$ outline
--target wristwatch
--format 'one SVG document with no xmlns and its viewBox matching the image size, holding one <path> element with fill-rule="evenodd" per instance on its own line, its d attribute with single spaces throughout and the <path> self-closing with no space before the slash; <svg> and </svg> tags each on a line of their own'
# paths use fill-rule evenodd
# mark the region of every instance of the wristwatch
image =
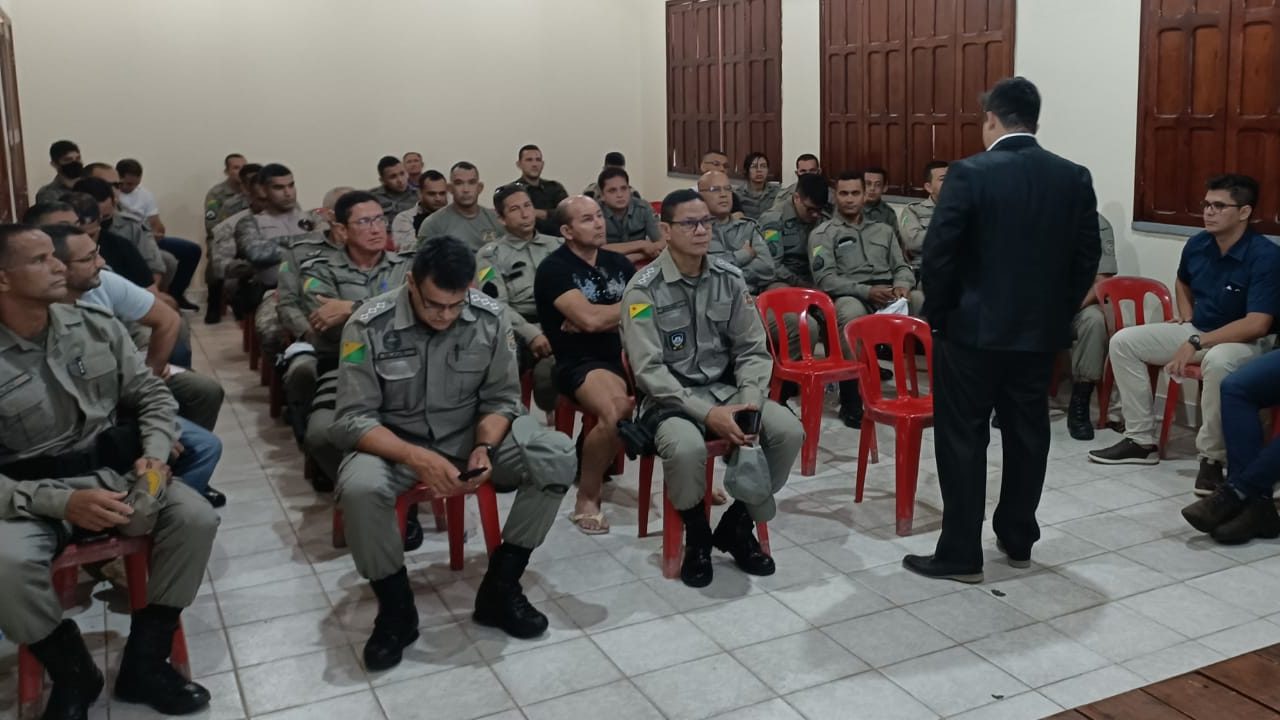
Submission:
<svg viewBox="0 0 1280 720">
<path fill-rule="evenodd" d="M 1203 350 L 1200 336 L 1197 334 L 1192 334 L 1186 341 L 1197 351 Z"/>
<path fill-rule="evenodd" d="M 494 449 L 494 447 L 492 444 L 484 443 L 477 443 L 474 449 L 484 448 L 486 450 L 486 454 L 492 457 Z"/>
</svg>

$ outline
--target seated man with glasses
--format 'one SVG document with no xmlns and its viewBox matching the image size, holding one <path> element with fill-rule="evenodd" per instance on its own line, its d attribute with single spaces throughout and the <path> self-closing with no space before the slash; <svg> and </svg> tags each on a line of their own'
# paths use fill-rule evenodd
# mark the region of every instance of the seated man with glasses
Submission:
<svg viewBox="0 0 1280 720">
<path fill-rule="evenodd" d="M 516 491 L 497 547 L 477 591 L 473 620 L 520 638 L 534 638 L 546 631 L 548 619 L 527 600 L 519 582 L 533 550 L 543 543 L 572 480 L 575 464 L 572 441 L 523 414 L 513 332 L 499 302 L 469 287 L 476 272 L 474 253 L 462 240 L 446 236 L 428 238 L 412 259 L 412 278 L 400 287 L 364 302 L 342 331 L 337 418 L 332 430 L 335 443 L 348 453 L 340 468 L 337 494 L 357 571 L 370 581 L 379 606 L 373 630 L 363 650 L 366 670 L 379 671 L 394 667 L 419 635 L 414 591 L 407 573 L 395 512 L 397 497 L 421 482 L 439 496 L 457 495 L 490 481 L 497 489 Z"/>
<path fill-rule="evenodd" d="M 735 217 L 732 211 L 733 203 L 733 189 L 726 174 L 719 171 L 711 171 L 701 176 L 697 188 L 708 208 L 713 220 L 713 233 L 708 255 L 712 258 L 721 257 L 742 270 L 744 279 L 753 295 L 764 291 L 775 278 L 773 259 L 757 223 L 745 217 Z"/>
<path fill-rule="evenodd" d="M 1112 447 L 1090 452 L 1090 461 L 1105 464 L 1156 464 L 1159 458 L 1156 437 L 1158 419 L 1152 408 L 1153 401 L 1148 366 L 1162 366 L 1174 378 L 1182 378 L 1188 365 L 1199 362 L 1203 376 L 1201 408 L 1202 422 L 1196 440 L 1201 465 L 1195 483 L 1196 495 L 1211 495 L 1223 482 L 1223 465 L 1227 458 L 1222 429 L 1220 387 L 1225 377 L 1260 355 L 1271 344 L 1274 321 L 1280 310 L 1280 248 L 1249 227 L 1257 201 L 1259 184 L 1249 176 L 1230 174 L 1210 178 L 1202 208 L 1205 230 L 1186 241 L 1177 273 L 1175 318 L 1165 323 L 1151 323 L 1122 329 L 1111 338 L 1109 355 L 1121 401 L 1126 437 Z"/>
</svg>

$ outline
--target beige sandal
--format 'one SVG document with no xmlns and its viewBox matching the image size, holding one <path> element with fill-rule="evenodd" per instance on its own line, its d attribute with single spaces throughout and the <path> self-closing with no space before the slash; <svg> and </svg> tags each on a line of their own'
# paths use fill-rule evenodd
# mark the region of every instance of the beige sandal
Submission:
<svg viewBox="0 0 1280 720">
<path fill-rule="evenodd" d="M 575 513 L 568 515 L 569 520 L 583 533 L 589 535 L 600 535 L 610 533 L 610 528 L 606 521 L 603 512 L 589 513 Z M 585 521 L 592 521 L 595 526 L 593 527 L 588 526 Z"/>
</svg>

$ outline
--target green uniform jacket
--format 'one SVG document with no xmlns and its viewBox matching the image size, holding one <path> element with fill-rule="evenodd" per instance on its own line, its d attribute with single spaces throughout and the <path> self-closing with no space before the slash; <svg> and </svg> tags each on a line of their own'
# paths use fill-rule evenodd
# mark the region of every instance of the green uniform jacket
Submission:
<svg viewBox="0 0 1280 720">
<path fill-rule="evenodd" d="M 775 270 L 770 250 L 757 223 L 747 218 L 735 219 L 731 218 L 723 222 L 717 222 L 714 226 L 708 254 L 709 257 L 724 259 L 740 269 L 750 291 L 757 295 L 775 280 Z"/>
<path fill-rule="evenodd" d="M 422 222 L 417 233 L 418 245 L 430 237 L 449 235 L 461 240 L 476 251 L 505 234 L 505 228 L 496 212 L 490 208 L 478 206 L 479 214 L 473 218 L 466 218 L 458 212 L 455 205 L 451 204 L 434 212 Z"/>
<path fill-rule="evenodd" d="M 927 199 L 907 205 L 902 214 L 900 225 L 900 234 L 905 254 L 907 259 L 914 269 L 918 270 L 920 266 L 924 241 L 933 212 L 936 206 L 931 199 Z"/>
<path fill-rule="evenodd" d="M 230 186 L 229 181 L 225 180 L 211 187 L 205 197 L 205 217 L 204 222 L 207 236 L 211 236 L 215 227 L 224 220 L 236 213 L 249 207 L 248 201 L 244 194 Z"/>
<path fill-rule="evenodd" d="M 779 183 L 767 182 L 762 190 L 758 192 L 753 191 L 746 184 L 737 190 L 741 203 L 743 214 L 750 219 L 758 219 L 761 215 L 774 207 L 781 189 Z"/>
<path fill-rule="evenodd" d="M 292 238 L 290 244 L 281 251 L 281 262 L 277 271 L 277 312 L 282 326 L 298 341 L 312 334 L 308 317 L 310 311 L 305 308 L 301 294 L 301 283 L 300 269 L 304 263 L 323 255 L 340 251 L 325 234 L 315 233 Z"/>
<path fill-rule="evenodd" d="M 388 293 L 402 286 L 411 264 L 409 256 L 393 252 L 384 252 L 372 268 L 364 269 L 357 267 L 344 249 L 337 249 L 317 255 L 303 262 L 300 269 L 301 281 L 301 307 L 305 318 L 321 306 L 324 298 L 346 300 L 354 302 L 353 315 L 359 313 L 361 305 L 371 297 Z M 320 335 L 309 334 L 318 358 L 337 356 L 342 333 L 342 327 L 334 327 Z"/>
<path fill-rule="evenodd" d="M 609 244 L 647 239 L 653 241 L 661 240 L 661 230 L 658 223 L 658 218 L 650 204 L 641 198 L 633 195 L 625 212 L 620 218 L 609 208 L 604 205 L 602 201 L 598 201 L 606 224 L 606 239 Z"/>
<path fill-rule="evenodd" d="M 400 193 L 392 193 L 383 186 L 379 185 L 368 192 L 377 199 L 382 209 L 389 230 L 396 216 L 401 212 L 417 206 L 419 197 L 417 192 L 411 187 Z"/>
<path fill-rule="evenodd" d="M 777 209 L 767 212 L 760 217 L 759 224 L 775 265 L 776 280 L 796 287 L 812 287 L 813 284 L 808 256 L 809 238 L 814 226 L 803 224 L 795 214 L 794 205 L 789 202 Z"/>
<path fill-rule="evenodd" d="M 537 321 L 537 309 L 534 294 L 534 283 L 537 267 L 564 242 L 561 238 L 535 233 L 533 239 L 524 242 L 508 234 L 486 245 L 477 254 L 477 266 L 476 287 L 486 294 L 497 299 L 504 305 L 507 319 L 514 331 L 526 344 L 543 333 Z"/>
<path fill-rule="evenodd" d="M 914 273 L 906 261 L 900 244 L 892 228 L 881 222 L 864 222 L 855 224 L 838 215 L 816 227 L 810 238 L 812 272 L 817 287 L 833 297 L 855 297 L 864 301 L 868 300 L 873 280 L 880 284 L 890 282 L 896 287 L 914 288 L 915 280 Z"/>
</svg>

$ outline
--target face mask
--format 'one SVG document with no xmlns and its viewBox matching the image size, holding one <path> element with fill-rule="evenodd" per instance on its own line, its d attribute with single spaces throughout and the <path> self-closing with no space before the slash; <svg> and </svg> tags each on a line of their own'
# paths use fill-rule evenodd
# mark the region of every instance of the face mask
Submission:
<svg viewBox="0 0 1280 720">
<path fill-rule="evenodd" d="M 79 161 L 70 161 L 59 165 L 59 174 L 67 178 L 79 178 L 83 173 L 84 165 Z"/>
</svg>

